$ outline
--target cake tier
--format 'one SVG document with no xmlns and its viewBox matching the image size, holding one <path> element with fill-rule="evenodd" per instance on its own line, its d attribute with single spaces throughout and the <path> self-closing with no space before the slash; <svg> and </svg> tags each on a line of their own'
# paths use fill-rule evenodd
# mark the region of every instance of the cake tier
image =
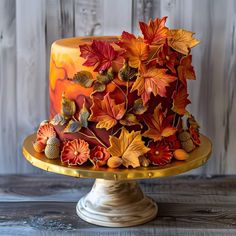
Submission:
<svg viewBox="0 0 236 236">
<path fill-rule="evenodd" d="M 85 61 L 80 55 L 80 45 L 87 43 L 92 43 L 93 40 L 105 41 L 110 43 L 116 50 L 120 50 L 118 46 L 114 42 L 118 41 L 118 37 L 114 36 L 102 36 L 98 37 L 82 37 L 62 39 L 58 40 L 53 43 L 51 48 L 49 84 L 50 104 L 50 120 L 57 114 L 61 114 L 61 107 L 62 95 L 69 99 L 74 101 L 76 105 L 76 110 L 80 111 L 85 100 L 86 108 L 90 108 L 92 104 L 91 99 L 91 95 L 93 92 L 93 87 L 87 88 L 83 87 L 79 84 L 72 81 L 71 80 L 76 73 L 80 71 L 89 71 L 95 79 L 98 73 L 99 72 L 94 72 L 93 67 L 84 66 L 83 64 Z M 66 126 L 56 125 L 55 129 L 60 140 L 71 140 L 80 138 L 86 141 L 92 146 L 100 144 L 94 139 L 90 139 L 80 133 L 86 134 L 87 136 L 91 136 L 91 132 L 86 129 L 82 128 L 81 132 L 69 133 L 62 132 Z M 122 103 L 125 99 L 118 86 L 126 86 L 126 83 L 116 78 L 114 83 L 109 83 L 106 87 L 105 91 L 95 95 L 102 100 L 105 94 L 109 93 L 111 98 L 115 98 L 117 103 Z M 109 136 L 112 130 L 97 129 L 95 123 L 91 122 L 90 125 L 90 130 L 95 133 L 96 136 L 101 138 L 106 145 L 109 145 Z M 128 99 L 131 101 L 138 97 L 134 93 L 128 95 Z"/>
</svg>

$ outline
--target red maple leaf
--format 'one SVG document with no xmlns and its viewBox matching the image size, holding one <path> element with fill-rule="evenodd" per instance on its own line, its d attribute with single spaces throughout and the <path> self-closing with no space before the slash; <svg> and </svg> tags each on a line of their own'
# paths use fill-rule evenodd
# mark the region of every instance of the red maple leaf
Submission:
<svg viewBox="0 0 236 236">
<path fill-rule="evenodd" d="M 114 49 L 108 42 L 105 42 L 97 40 L 93 40 L 92 44 L 88 44 L 80 45 L 80 52 L 81 52 L 80 56 L 87 60 L 83 63 L 83 65 L 88 66 L 95 66 L 94 72 L 95 71 L 103 71 L 111 67 L 113 61 L 114 61 L 120 57 L 120 54 L 116 51 Z"/>
<path fill-rule="evenodd" d="M 110 97 L 109 93 L 107 93 L 104 97 L 104 99 L 102 100 L 96 97 L 93 97 L 93 104 L 91 107 L 91 115 L 89 119 L 91 121 L 98 122 L 96 126 L 96 128 L 104 128 L 108 130 L 117 124 L 117 120 L 121 120 L 125 113 L 125 103 L 117 104 L 116 105 L 115 100 Z"/>
<path fill-rule="evenodd" d="M 167 17 L 160 18 L 162 19 L 157 18 L 154 20 L 151 19 L 148 24 L 147 24 L 143 22 L 139 22 L 139 25 L 141 30 L 144 37 L 145 42 L 149 44 L 163 44 L 168 36 L 168 29 L 165 25 L 165 23 L 167 19 Z"/>
<path fill-rule="evenodd" d="M 178 55 L 179 54 L 171 50 L 169 46 L 166 44 L 165 43 L 159 52 L 158 51 L 157 58 L 157 63 L 162 66 L 166 65 L 168 69 L 170 69 L 172 73 L 176 73 L 175 66 L 176 65 L 178 64 L 178 58 L 177 60 Z"/>
<path fill-rule="evenodd" d="M 182 57 L 180 61 L 180 66 L 179 64 L 177 71 L 178 69 L 178 76 L 181 82 L 186 86 L 187 86 L 187 82 L 186 81 L 187 79 L 191 80 L 195 80 L 196 78 L 195 72 L 193 67 L 191 63 L 192 63 L 192 55 L 187 55 L 189 56 Z"/>
<path fill-rule="evenodd" d="M 155 141 L 159 141 L 164 137 L 168 137 L 176 133 L 176 128 L 170 125 L 170 121 L 169 117 L 166 117 L 166 112 L 163 112 L 161 106 L 161 104 L 159 104 L 155 109 L 153 115 L 150 115 L 144 116 L 144 120 L 148 127 L 148 130 L 144 132 L 143 136 L 146 137 L 153 139 Z"/>
<path fill-rule="evenodd" d="M 161 97 L 165 97 L 166 95 L 166 87 L 172 82 L 176 80 L 176 77 L 167 73 L 168 69 L 161 69 L 154 67 L 147 69 L 145 67 L 141 67 L 140 72 L 140 74 L 134 83 L 131 89 L 131 93 L 132 92 L 137 89 L 139 97 L 141 95 L 142 101 L 143 99 L 143 104 L 146 105 L 146 104 L 150 98 L 152 92 L 155 96 L 160 95 Z"/>
<path fill-rule="evenodd" d="M 177 91 L 174 91 L 172 96 L 173 102 L 172 110 L 180 115 L 184 115 L 187 111 L 186 110 L 186 106 L 191 103 L 189 99 L 188 98 L 187 88 L 183 85 L 181 84 L 178 89 Z"/>
</svg>

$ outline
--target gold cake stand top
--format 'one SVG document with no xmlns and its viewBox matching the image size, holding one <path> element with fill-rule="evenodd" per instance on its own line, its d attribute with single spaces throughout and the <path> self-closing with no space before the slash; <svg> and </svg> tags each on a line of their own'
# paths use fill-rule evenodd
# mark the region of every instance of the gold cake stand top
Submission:
<svg viewBox="0 0 236 236">
<path fill-rule="evenodd" d="M 147 167 L 141 167 L 134 169 L 129 169 L 125 168 L 120 169 L 102 168 L 96 168 L 91 165 L 75 166 L 68 166 L 61 163 L 60 159 L 55 160 L 51 160 L 47 159 L 43 153 L 38 153 L 34 150 L 32 145 L 36 138 L 36 134 L 32 134 L 25 139 L 23 145 L 23 153 L 26 159 L 33 165 L 39 168 L 47 171 L 70 176 L 81 178 L 97 178 L 111 180 L 143 179 L 150 178 L 156 178 L 175 175 L 185 172 L 198 167 L 202 165 L 207 161 L 210 156 L 212 149 L 212 145 L 210 140 L 205 136 L 201 134 L 201 144 L 198 148 L 191 152 L 189 158 L 185 161 L 178 161 L 174 160 L 169 164 L 162 167 L 157 167 L 153 166 Z"/>
</svg>

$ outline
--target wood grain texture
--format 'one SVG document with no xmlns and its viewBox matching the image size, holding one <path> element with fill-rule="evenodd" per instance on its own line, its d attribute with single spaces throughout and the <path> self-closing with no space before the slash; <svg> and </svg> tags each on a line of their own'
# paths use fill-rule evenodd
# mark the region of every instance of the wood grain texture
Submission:
<svg viewBox="0 0 236 236">
<path fill-rule="evenodd" d="M 166 178 L 158 180 L 141 181 L 141 186 L 145 193 L 150 196 L 158 203 L 159 209 L 158 217 L 154 220 L 141 226 L 115 229 L 96 226 L 87 223 L 78 218 L 75 211 L 75 206 L 78 199 L 89 191 L 92 185 L 92 180 L 84 180 L 54 175 L 47 176 L 31 175 L 20 176 L 18 175 L 13 176 L 0 176 L 0 229 L 1 235 L 89 235 L 121 236 L 142 235 L 160 235 L 169 236 L 176 235 L 187 236 L 206 235 L 210 236 L 221 235 L 236 235 L 236 176 L 223 177 L 205 178 L 190 177 Z"/>
<path fill-rule="evenodd" d="M 213 141 L 214 152 L 213 157 L 207 165 L 191 172 L 191 174 L 207 175 L 218 174 L 231 174 L 236 173 L 236 160 L 235 156 L 236 146 L 236 98 L 235 94 L 236 82 L 236 2 L 232 0 L 223 1 L 219 0 L 130 0 L 126 1 L 94 0 L 89 1 L 83 0 L 0 0 L 0 7 L 0 113 L 0 161 L 5 164 L 0 165 L 0 173 L 22 173 L 39 172 L 36 168 L 31 167 L 26 161 L 22 160 L 21 145 L 24 137 L 35 130 L 40 121 L 48 118 L 48 68 L 51 43 L 58 38 L 66 37 L 90 35 L 119 34 L 123 30 L 133 31 L 135 33 L 139 33 L 137 26 L 138 20 L 147 21 L 151 17 L 168 15 L 168 26 L 172 28 L 180 27 L 196 32 L 196 37 L 202 41 L 201 45 L 193 49 L 193 61 L 197 75 L 197 81 L 189 83 L 189 91 L 192 102 L 189 108 L 201 124 L 201 131 L 209 136 Z"/>
<path fill-rule="evenodd" d="M 15 0 L 2 0 L 0 3 L 0 70 L 0 154 L 0 162 L 5 164 L 0 166 L 0 173 L 9 172 L 16 172 L 15 158 L 17 157 L 17 122 L 16 106 L 17 100 L 16 93 L 16 89 L 17 85 L 15 77 L 16 77 L 16 37 L 15 33 L 16 29 L 16 15 Z M 9 143 L 13 146 L 8 147 Z"/>
</svg>

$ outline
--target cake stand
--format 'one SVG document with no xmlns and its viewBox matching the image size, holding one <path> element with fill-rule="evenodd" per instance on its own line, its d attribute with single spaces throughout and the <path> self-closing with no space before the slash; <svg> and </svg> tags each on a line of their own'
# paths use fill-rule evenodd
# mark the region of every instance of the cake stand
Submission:
<svg viewBox="0 0 236 236">
<path fill-rule="evenodd" d="M 205 136 L 201 134 L 201 146 L 194 150 L 186 161 L 175 161 L 163 167 L 142 167 L 134 169 L 121 169 L 101 168 L 97 169 L 90 165 L 84 166 L 68 166 L 64 165 L 58 160 L 50 160 L 46 158 L 44 154 L 35 152 L 33 148 L 33 142 L 36 138 L 36 134 L 32 134 L 25 139 L 23 145 L 23 153 L 26 159 L 33 165 L 47 171 L 80 178 L 96 178 L 95 182 L 90 192 L 79 200 L 76 207 L 76 212 L 80 218 L 90 223 L 103 226 L 114 227 L 124 227 L 142 224 L 155 218 L 158 210 L 157 204 L 143 193 L 136 180 L 141 179 L 157 178 L 161 177 L 177 175 L 198 167 L 204 164 L 210 156 L 212 148 L 211 141 Z"/>
</svg>

